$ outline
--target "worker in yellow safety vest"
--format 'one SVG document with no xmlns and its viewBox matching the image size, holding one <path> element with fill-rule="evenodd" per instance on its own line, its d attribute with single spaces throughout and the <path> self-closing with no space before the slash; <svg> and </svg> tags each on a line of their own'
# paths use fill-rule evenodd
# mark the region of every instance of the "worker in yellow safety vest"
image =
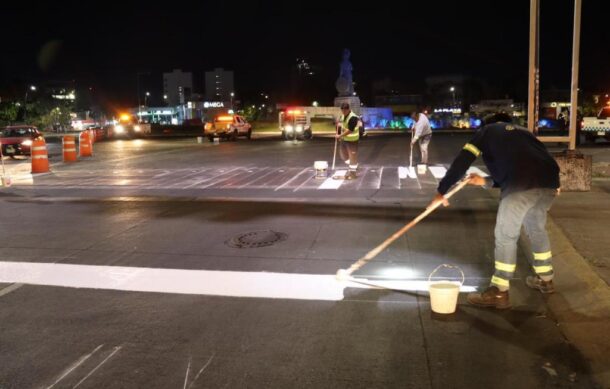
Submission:
<svg viewBox="0 0 610 389">
<path fill-rule="evenodd" d="M 357 178 L 358 158 L 358 145 L 360 136 L 359 129 L 362 125 L 360 118 L 352 112 L 348 103 L 344 103 L 340 106 L 342 114 L 338 122 L 336 138 L 340 140 L 340 155 L 342 159 L 348 165 L 349 169 L 345 176 L 336 176 L 336 178 L 343 178 L 350 180 Z"/>
</svg>

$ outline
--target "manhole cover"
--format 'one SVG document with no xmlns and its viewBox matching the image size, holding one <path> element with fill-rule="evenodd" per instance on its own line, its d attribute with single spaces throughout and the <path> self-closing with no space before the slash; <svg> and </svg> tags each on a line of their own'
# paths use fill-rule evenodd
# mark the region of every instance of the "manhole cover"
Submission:
<svg viewBox="0 0 610 389">
<path fill-rule="evenodd" d="M 271 230 L 264 230 L 262 231 L 255 231 L 242 234 L 232 238 L 225 242 L 228 246 L 236 248 L 256 248 L 270 246 L 287 239 L 287 234 L 273 231 Z"/>
</svg>

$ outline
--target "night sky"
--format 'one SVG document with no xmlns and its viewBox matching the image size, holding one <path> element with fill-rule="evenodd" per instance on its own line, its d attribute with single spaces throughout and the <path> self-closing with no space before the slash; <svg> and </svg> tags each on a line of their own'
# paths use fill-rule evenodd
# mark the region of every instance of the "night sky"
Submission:
<svg viewBox="0 0 610 389">
<path fill-rule="evenodd" d="M 321 103 L 330 102 L 335 95 L 334 85 L 343 47 L 351 48 L 357 90 L 365 97 L 369 94 L 371 81 L 391 77 L 401 93 L 422 93 L 426 76 L 446 74 L 462 74 L 483 78 L 496 87 L 497 93 L 525 99 L 527 84 L 529 1 L 429 1 L 376 2 L 359 5 L 349 2 L 263 1 L 238 2 L 218 1 L 144 3 L 48 2 L 41 4 L 18 2 L 4 3 L 2 13 L 3 44 L 0 65 L 0 93 L 5 94 L 23 85 L 51 80 L 74 80 L 79 88 L 92 87 L 96 98 L 105 103 L 136 105 L 136 74 L 141 71 L 142 88 L 152 92 L 152 104 L 161 102 L 162 72 L 178 68 L 195 73 L 195 91 L 203 92 L 203 72 L 218 67 L 234 70 L 237 98 L 252 102 L 260 92 L 270 93 L 276 100 L 283 98 L 297 58 L 305 58 L 317 73 L 311 81 L 319 90 Z M 568 89 L 570 80 L 573 4 L 571 0 L 541 1 L 541 79 L 543 88 Z M 581 87 L 586 91 L 608 91 L 610 85 L 610 1 L 584 0 L 581 51 Z"/>
</svg>

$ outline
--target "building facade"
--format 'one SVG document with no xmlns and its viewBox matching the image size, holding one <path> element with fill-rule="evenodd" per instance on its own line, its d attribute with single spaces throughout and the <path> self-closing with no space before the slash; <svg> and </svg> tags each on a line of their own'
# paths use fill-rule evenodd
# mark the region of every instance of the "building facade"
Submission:
<svg viewBox="0 0 610 389">
<path fill-rule="evenodd" d="M 192 73 L 188 72 L 184 72 L 180 69 L 175 69 L 170 73 L 163 73 L 163 90 L 164 96 L 168 96 L 165 99 L 166 104 L 170 106 L 175 106 L 187 102 L 191 97 L 193 90 L 193 80 Z"/>
<path fill-rule="evenodd" d="M 212 71 L 205 71 L 205 96 L 206 100 L 215 101 L 231 101 L 233 96 L 230 94 L 234 93 L 234 72 L 225 70 L 222 68 L 216 68 Z"/>
</svg>

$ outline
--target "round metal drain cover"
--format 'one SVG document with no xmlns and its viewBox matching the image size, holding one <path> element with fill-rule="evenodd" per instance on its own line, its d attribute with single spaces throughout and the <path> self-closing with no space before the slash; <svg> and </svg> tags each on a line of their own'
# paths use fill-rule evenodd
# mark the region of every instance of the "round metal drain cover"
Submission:
<svg viewBox="0 0 610 389">
<path fill-rule="evenodd" d="M 264 230 L 262 231 L 255 231 L 242 234 L 232 238 L 225 242 L 228 246 L 236 248 L 256 248 L 270 246 L 287 239 L 287 234 L 273 231 L 271 230 Z"/>
</svg>

